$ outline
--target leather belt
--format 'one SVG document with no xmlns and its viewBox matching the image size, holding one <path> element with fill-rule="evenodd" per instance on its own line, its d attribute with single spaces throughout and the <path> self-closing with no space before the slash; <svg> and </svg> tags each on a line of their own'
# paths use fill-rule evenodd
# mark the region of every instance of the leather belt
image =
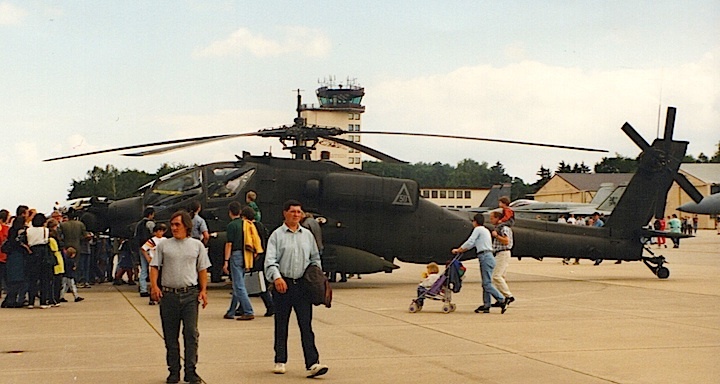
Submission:
<svg viewBox="0 0 720 384">
<path fill-rule="evenodd" d="M 180 288 L 161 287 L 163 292 L 182 293 L 186 293 L 191 292 L 189 291 L 199 288 L 197 287 L 199 286 L 195 285 L 191 286 Z"/>
</svg>

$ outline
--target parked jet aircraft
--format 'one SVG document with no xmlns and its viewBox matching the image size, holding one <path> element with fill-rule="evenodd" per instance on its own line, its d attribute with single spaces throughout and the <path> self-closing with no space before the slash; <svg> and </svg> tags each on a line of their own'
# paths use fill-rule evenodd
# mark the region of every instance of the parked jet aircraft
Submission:
<svg viewBox="0 0 720 384">
<path fill-rule="evenodd" d="M 690 213 L 715 215 L 720 214 L 720 193 L 716 193 L 705 197 L 698 203 L 694 202 L 690 202 L 678 207 L 678 210 Z"/>
</svg>

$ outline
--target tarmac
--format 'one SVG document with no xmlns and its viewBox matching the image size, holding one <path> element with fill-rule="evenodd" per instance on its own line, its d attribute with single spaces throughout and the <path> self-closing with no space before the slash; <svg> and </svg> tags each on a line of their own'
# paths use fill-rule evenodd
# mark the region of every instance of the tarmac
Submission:
<svg viewBox="0 0 720 384">
<path fill-rule="evenodd" d="M 408 313 L 424 265 L 403 264 L 394 273 L 367 275 L 334 285 L 333 308 L 315 307 L 313 325 L 322 362 L 330 366 L 328 374 L 315 379 L 306 379 L 297 326 L 291 321 L 288 372 L 284 375 L 273 375 L 273 319 L 262 317 L 265 308 L 258 297 L 251 298 L 258 318 L 249 322 L 222 319 L 230 300 L 228 287 L 222 284 L 211 287 L 208 307 L 200 312 L 200 343 L 198 371 L 206 383 L 307 383 L 311 380 L 338 383 L 694 383 L 720 382 L 720 237 L 713 231 L 701 231 L 696 238 L 682 240 L 680 249 L 662 249 L 671 272 L 669 279 L 659 280 L 640 262 L 617 264 L 607 261 L 597 267 L 585 259 L 578 265 L 563 266 L 558 259 L 512 259 L 507 278 L 516 300 L 504 315 L 495 307 L 489 315 L 472 312 L 482 300 L 477 261 L 464 262 L 468 272 L 461 292 L 453 296 L 458 311 L 444 315 L 440 302 L 427 302 L 421 313 Z M 139 297 L 135 287 L 104 284 L 79 291 L 87 300 L 48 309 L 0 309 L 0 383 L 163 383 L 167 374 L 158 307 Z"/>
</svg>

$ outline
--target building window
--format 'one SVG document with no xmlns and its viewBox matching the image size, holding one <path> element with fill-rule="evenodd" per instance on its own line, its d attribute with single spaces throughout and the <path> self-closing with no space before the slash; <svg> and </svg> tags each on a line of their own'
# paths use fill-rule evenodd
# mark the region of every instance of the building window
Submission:
<svg viewBox="0 0 720 384">
<path fill-rule="evenodd" d="M 429 196 L 429 191 L 427 190 L 423 190 L 422 193 L 422 197 L 425 198 L 429 198 L 430 194 Z"/>
<path fill-rule="evenodd" d="M 359 132 L 360 130 L 360 125 L 356 124 L 355 126 L 354 124 L 354 128 L 356 132 Z"/>
<path fill-rule="evenodd" d="M 471 191 L 464 191 L 464 198 L 467 199 L 471 199 Z"/>
<path fill-rule="evenodd" d="M 355 163 L 357 164 L 361 164 L 361 158 L 359 157 L 355 157 Z"/>
<path fill-rule="evenodd" d="M 355 158 L 353 157 L 349 157 L 349 164 L 354 164 L 355 162 L 354 163 Z"/>
<path fill-rule="evenodd" d="M 461 191 L 456 191 L 456 198 L 461 199 L 463 195 L 463 192 Z"/>
<path fill-rule="evenodd" d="M 440 198 L 445 198 L 447 197 L 446 192 L 445 190 L 441 190 L 440 192 L 439 190 L 439 194 Z"/>
<path fill-rule="evenodd" d="M 354 125 L 352 124 L 348 124 L 348 128 L 347 130 L 351 132 L 354 130 Z"/>
<path fill-rule="evenodd" d="M 353 139 L 354 142 L 360 142 L 360 137 L 359 135 L 355 135 Z"/>
<path fill-rule="evenodd" d="M 348 113 L 348 118 L 349 120 L 353 120 L 354 116 L 354 114 L 352 113 Z"/>
<path fill-rule="evenodd" d="M 329 160 L 330 158 L 330 152 L 328 151 L 322 151 L 320 155 L 321 160 Z"/>
<path fill-rule="evenodd" d="M 357 113 L 355 114 L 354 115 L 354 119 L 356 120 L 360 120 L 360 115 L 361 114 Z"/>
<path fill-rule="evenodd" d="M 455 198 L 455 191 L 448 191 L 448 198 Z"/>
<path fill-rule="evenodd" d="M 432 192 L 431 190 L 431 194 L 432 198 L 438 198 L 438 192 L 437 190 L 433 190 Z"/>
</svg>

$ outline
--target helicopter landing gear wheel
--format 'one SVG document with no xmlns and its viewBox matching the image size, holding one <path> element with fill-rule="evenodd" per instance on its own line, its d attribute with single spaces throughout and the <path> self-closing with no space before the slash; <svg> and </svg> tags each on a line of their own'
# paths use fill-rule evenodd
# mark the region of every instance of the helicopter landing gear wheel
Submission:
<svg viewBox="0 0 720 384">
<path fill-rule="evenodd" d="M 653 257 L 643 257 L 642 260 L 645 265 L 660 279 L 667 279 L 670 273 L 669 269 L 663 266 L 664 263 L 666 263 L 666 259 L 662 256 L 655 256 Z"/>
</svg>

